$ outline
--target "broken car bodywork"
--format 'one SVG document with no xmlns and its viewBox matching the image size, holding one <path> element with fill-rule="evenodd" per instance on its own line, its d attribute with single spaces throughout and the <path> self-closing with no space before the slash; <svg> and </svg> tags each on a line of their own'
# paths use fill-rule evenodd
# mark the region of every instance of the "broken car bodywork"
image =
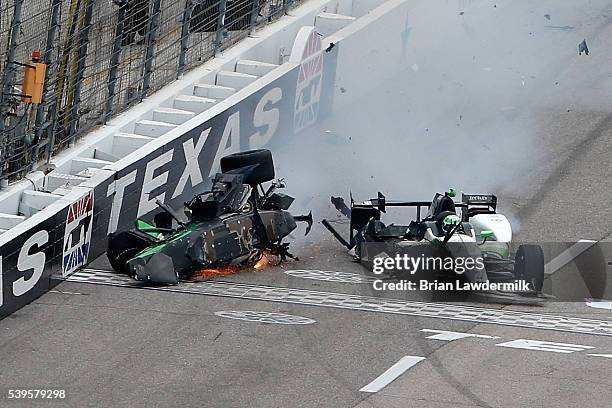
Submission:
<svg viewBox="0 0 612 408">
<path fill-rule="evenodd" d="M 109 240 L 108 255 L 114 269 L 142 281 L 164 284 L 175 284 L 181 279 L 189 278 L 197 269 L 211 269 L 229 266 L 254 266 L 266 251 L 278 256 L 283 260 L 288 257 L 295 258 L 288 252 L 288 244 L 281 241 L 297 227 L 296 222 L 303 221 L 309 224 L 307 232 L 312 224 L 312 216 L 294 216 L 287 212 L 294 198 L 276 191 L 285 186 L 282 181 L 273 182 L 265 192 L 261 184 L 274 179 L 274 171 L 270 152 L 266 150 L 256 150 L 227 156 L 221 160 L 222 173 L 215 175 L 211 190 L 195 196 L 190 202 L 185 203 L 185 215 L 181 214 L 161 203 L 157 203 L 164 211 L 155 216 L 154 226 L 137 219 L 135 229 L 112 235 Z"/>
</svg>

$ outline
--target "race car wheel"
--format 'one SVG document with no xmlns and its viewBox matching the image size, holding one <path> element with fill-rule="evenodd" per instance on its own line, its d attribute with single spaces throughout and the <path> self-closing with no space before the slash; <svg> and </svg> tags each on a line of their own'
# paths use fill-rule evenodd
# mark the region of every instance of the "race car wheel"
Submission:
<svg viewBox="0 0 612 408">
<path fill-rule="evenodd" d="M 111 234 L 107 251 L 107 256 L 113 269 L 119 273 L 130 275 L 130 271 L 126 261 L 131 259 L 137 254 L 152 243 L 148 242 L 140 236 L 131 231 L 125 231 L 119 233 Z"/>
<path fill-rule="evenodd" d="M 525 244 L 518 247 L 515 259 L 515 276 L 519 279 L 523 279 L 532 284 L 534 289 L 537 291 L 541 291 L 543 286 L 544 276 L 544 255 L 542 249 L 539 245 Z"/>
<path fill-rule="evenodd" d="M 257 165 L 246 177 L 243 182 L 246 184 L 253 185 L 262 183 L 273 180 L 275 176 L 274 167 L 272 156 L 270 151 L 266 149 L 257 149 L 259 150 L 254 150 L 232 154 L 221 158 L 220 163 L 222 172 L 226 172 L 248 166 Z"/>
</svg>

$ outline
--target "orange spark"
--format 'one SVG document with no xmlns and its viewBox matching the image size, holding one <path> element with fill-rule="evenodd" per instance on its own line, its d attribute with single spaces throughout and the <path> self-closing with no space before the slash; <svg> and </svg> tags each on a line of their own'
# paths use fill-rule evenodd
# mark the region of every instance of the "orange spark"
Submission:
<svg viewBox="0 0 612 408">
<path fill-rule="evenodd" d="M 268 267 L 277 265 L 279 263 L 274 261 L 274 257 L 267 254 L 264 254 L 255 265 L 245 266 L 237 265 L 233 265 L 212 269 L 201 269 L 195 272 L 189 280 L 198 281 L 207 280 L 212 278 L 232 275 L 244 272 L 262 271 Z"/>
</svg>

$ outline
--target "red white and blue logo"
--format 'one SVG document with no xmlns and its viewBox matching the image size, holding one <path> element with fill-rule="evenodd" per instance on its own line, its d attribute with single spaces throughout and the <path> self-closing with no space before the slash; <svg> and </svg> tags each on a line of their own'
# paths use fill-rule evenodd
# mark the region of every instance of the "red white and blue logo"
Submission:
<svg viewBox="0 0 612 408">
<path fill-rule="evenodd" d="M 296 133 L 316 122 L 318 118 L 321 95 L 323 67 L 323 53 L 321 37 L 314 27 L 303 27 L 299 32 L 296 38 L 291 54 L 290 61 L 295 62 L 300 64 L 296 93 L 296 99 L 294 115 L 294 130 Z"/>
<path fill-rule="evenodd" d="M 94 195 L 92 190 L 69 206 L 64 238 L 62 270 L 64 276 L 71 274 L 79 267 L 86 263 L 90 251 L 93 222 Z"/>
</svg>

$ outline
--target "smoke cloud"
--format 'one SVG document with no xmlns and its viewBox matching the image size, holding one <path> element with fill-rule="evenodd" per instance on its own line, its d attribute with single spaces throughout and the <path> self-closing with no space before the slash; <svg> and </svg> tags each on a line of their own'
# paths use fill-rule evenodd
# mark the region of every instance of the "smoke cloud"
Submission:
<svg viewBox="0 0 612 408">
<path fill-rule="evenodd" d="M 607 0 L 579 1 L 531 0 L 511 1 L 428 0 L 415 2 L 410 12 L 407 49 L 397 51 L 403 55 L 394 75 L 384 79 L 372 77 L 337 91 L 348 103 L 330 117 L 298 135 L 293 142 L 279 149 L 275 158 L 279 174 L 287 178 L 289 193 L 297 197 L 295 208 L 312 209 L 316 220 L 336 215 L 329 203 L 330 194 L 347 197 L 350 190 L 358 201 L 371 198 L 380 190 L 390 199 L 429 200 L 436 191 L 444 191 L 451 187 L 470 193 L 494 193 L 511 198 L 518 190 L 528 188 L 530 172 L 536 162 L 546 159 L 550 145 L 555 143 L 554 129 L 562 131 L 564 119 L 578 111 L 603 110 L 612 108 L 609 96 L 587 94 L 585 90 L 602 78 L 587 75 L 602 63 L 611 64 L 600 48 L 610 30 L 612 8 Z M 578 56 L 578 44 L 585 38 L 589 40 L 590 56 Z M 360 56 L 356 54 L 354 64 L 359 64 Z M 389 37 L 402 34 L 389 31 Z"/>
</svg>

